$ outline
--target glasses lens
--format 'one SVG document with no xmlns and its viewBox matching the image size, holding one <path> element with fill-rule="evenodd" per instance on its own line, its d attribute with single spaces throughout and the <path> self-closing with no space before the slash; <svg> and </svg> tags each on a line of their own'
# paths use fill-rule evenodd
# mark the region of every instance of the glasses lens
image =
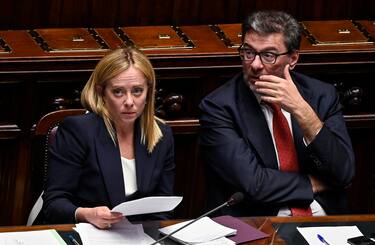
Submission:
<svg viewBox="0 0 375 245">
<path fill-rule="evenodd" d="M 253 60 L 256 54 L 254 53 L 255 52 L 249 49 L 243 48 L 241 49 L 240 50 L 240 55 L 243 60 Z"/>
<path fill-rule="evenodd" d="M 243 49 L 239 49 L 239 53 L 241 60 L 245 60 L 244 53 Z"/>
<path fill-rule="evenodd" d="M 264 63 L 274 63 L 276 58 L 276 55 L 272 53 L 266 52 L 262 52 L 264 53 L 260 53 L 261 58 Z"/>
</svg>

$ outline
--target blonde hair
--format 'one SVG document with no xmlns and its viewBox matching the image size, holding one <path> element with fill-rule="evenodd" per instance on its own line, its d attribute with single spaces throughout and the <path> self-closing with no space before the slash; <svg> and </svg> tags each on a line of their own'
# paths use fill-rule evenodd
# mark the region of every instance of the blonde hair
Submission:
<svg viewBox="0 0 375 245">
<path fill-rule="evenodd" d="M 155 75 L 153 67 L 147 57 L 139 50 L 133 47 L 122 49 L 117 49 L 109 53 L 102 58 L 96 66 L 84 88 L 81 95 L 81 102 L 84 108 L 95 113 L 103 118 L 107 129 L 114 143 L 117 141 L 116 132 L 113 121 L 110 114 L 105 105 L 101 91 L 105 88 L 107 82 L 111 79 L 132 66 L 142 72 L 147 80 L 148 88 L 145 108 L 144 109 L 140 117 L 141 137 L 141 143 L 148 146 L 147 147 L 148 152 L 152 152 L 155 146 L 162 137 L 162 133 L 157 123 L 157 121 L 163 122 L 154 115 L 155 85 Z"/>
</svg>

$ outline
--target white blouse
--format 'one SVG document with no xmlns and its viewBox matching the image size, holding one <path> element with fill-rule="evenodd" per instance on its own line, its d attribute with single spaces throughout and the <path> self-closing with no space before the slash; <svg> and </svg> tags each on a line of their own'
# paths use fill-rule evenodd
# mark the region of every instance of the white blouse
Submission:
<svg viewBox="0 0 375 245">
<path fill-rule="evenodd" d="M 137 185 L 136 172 L 135 159 L 132 159 L 130 160 L 123 157 L 121 157 L 122 167 L 123 174 L 124 178 L 125 194 L 127 196 L 129 196 L 133 194 L 137 191 Z"/>
</svg>

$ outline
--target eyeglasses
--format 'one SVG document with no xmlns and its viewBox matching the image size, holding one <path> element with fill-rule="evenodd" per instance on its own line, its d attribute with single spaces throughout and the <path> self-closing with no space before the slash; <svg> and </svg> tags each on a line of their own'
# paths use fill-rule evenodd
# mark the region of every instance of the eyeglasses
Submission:
<svg viewBox="0 0 375 245">
<path fill-rule="evenodd" d="M 257 52 L 249 48 L 245 47 L 243 45 L 238 49 L 240 57 L 243 61 L 247 61 L 252 62 L 255 58 L 258 54 L 259 55 L 261 62 L 265 64 L 275 64 L 278 57 L 282 55 L 285 55 L 290 53 L 290 51 L 288 51 L 284 53 L 263 52 Z"/>
</svg>

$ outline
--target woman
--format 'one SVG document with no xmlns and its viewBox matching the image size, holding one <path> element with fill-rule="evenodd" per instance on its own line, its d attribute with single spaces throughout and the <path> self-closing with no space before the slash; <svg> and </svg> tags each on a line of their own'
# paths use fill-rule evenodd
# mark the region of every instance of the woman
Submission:
<svg viewBox="0 0 375 245">
<path fill-rule="evenodd" d="M 44 218 L 47 223 L 65 223 L 88 222 L 102 229 L 107 228 L 123 219 L 122 214 L 109 212 L 113 207 L 125 201 L 150 196 L 172 195 L 174 179 L 174 145 L 171 129 L 154 115 L 155 74 L 152 65 L 145 55 L 135 48 L 128 48 L 113 51 L 106 55 L 97 65 L 82 92 L 81 99 L 82 104 L 90 113 L 81 116 L 67 117 L 58 128 L 55 141 L 50 150 L 50 161 L 44 197 Z M 160 214 L 151 218 L 166 218 L 166 214 Z"/>
</svg>

